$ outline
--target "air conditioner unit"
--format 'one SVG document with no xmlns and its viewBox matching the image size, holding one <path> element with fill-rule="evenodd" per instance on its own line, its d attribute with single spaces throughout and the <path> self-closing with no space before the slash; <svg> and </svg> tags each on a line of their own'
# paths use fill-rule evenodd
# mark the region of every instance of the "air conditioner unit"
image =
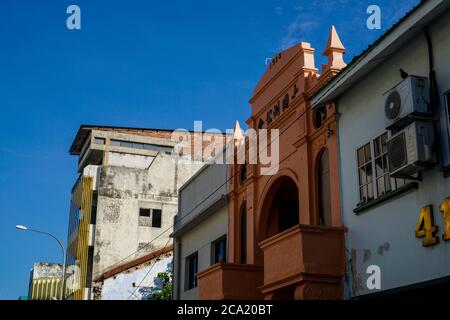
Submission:
<svg viewBox="0 0 450 320">
<path fill-rule="evenodd" d="M 412 123 L 405 128 L 394 135 L 387 141 L 387 145 L 389 168 L 390 173 L 392 177 L 406 178 L 410 177 L 426 168 L 434 165 L 436 161 L 435 153 L 433 152 L 434 140 L 434 131 L 432 122 L 421 121 L 417 121 Z"/>
<path fill-rule="evenodd" d="M 384 110 L 385 112 L 385 127 L 390 130 L 403 128 L 414 121 L 422 118 L 431 116 L 429 87 L 427 78 L 416 76 L 408 76 L 406 79 L 384 94 L 385 100 Z"/>
</svg>

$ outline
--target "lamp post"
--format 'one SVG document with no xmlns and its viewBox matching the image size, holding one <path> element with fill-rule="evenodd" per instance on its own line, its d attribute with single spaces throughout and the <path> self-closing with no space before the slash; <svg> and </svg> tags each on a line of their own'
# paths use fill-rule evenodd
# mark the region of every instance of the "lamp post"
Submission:
<svg viewBox="0 0 450 320">
<path fill-rule="evenodd" d="M 50 233 L 34 229 L 32 229 L 22 225 L 16 225 L 16 229 L 24 231 L 29 231 L 42 234 L 47 235 L 51 237 L 55 240 L 56 240 L 61 249 L 63 257 L 62 274 L 62 278 L 60 292 L 60 300 L 63 300 L 65 296 L 64 297 L 65 281 L 66 261 L 66 252 L 64 246 L 60 240 L 57 237 Z"/>
</svg>

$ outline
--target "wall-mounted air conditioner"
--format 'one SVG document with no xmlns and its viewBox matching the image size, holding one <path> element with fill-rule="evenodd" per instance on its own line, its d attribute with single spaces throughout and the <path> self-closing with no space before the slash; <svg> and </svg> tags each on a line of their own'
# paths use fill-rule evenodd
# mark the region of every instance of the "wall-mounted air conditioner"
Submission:
<svg viewBox="0 0 450 320">
<path fill-rule="evenodd" d="M 385 114 L 385 127 L 390 130 L 403 128 L 414 121 L 425 117 L 429 118 L 432 114 L 430 108 L 430 95 L 428 81 L 426 77 L 412 76 L 408 76 L 406 79 L 384 94 L 385 100 L 384 110 Z"/>
<path fill-rule="evenodd" d="M 428 121 L 417 121 L 410 124 L 405 128 L 394 135 L 389 139 L 387 143 L 389 164 L 389 168 L 391 176 L 405 178 L 412 177 L 424 169 L 434 165 L 436 161 L 435 152 L 433 151 L 434 141 L 434 134 L 433 123 Z"/>
</svg>

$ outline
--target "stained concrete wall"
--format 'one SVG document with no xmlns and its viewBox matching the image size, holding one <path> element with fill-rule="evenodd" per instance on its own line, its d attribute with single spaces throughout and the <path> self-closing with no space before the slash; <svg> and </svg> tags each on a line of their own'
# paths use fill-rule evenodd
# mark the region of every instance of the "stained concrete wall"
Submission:
<svg viewBox="0 0 450 320">
<path fill-rule="evenodd" d="M 429 76 L 426 41 L 419 29 L 418 34 L 399 51 L 360 81 L 338 99 L 337 104 L 340 115 L 339 126 L 341 198 L 343 221 L 348 228 L 347 249 L 348 254 L 347 298 L 376 292 L 368 290 L 366 283 L 368 276 L 366 272 L 369 265 L 378 265 L 381 269 L 381 291 L 417 283 L 450 275 L 450 242 L 441 241 L 433 247 L 422 247 L 422 239 L 415 238 L 415 228 L 422 207 L 430 204 L 434 206 L 434 220 L 440 231 L 436 235 L 440 238 L 445 226 L 438 206 L 445 198 L 450 196 L 450 179 L 444 177 L 438 166 L 423 173 L 423 179 L 419 184 L 418 190 L 403 195 L 385 202 L 358 215 L 353 212 L 359 200 L 357 158 L 356 150 L 384 131 L 384 100 L 383 93 L 396 85 L 401 79 L 399 73 L 400 68 L 411 74 Z M 450 61 L 449 57 L 450 47 L 450 12 L 434 22 L 430 29 L 433 41 L 437 80 L 442 110 L 444 105 L 444 92 L 450 89 Z M 441 120 L 448 124 L 448 115 L 442 114 Z M 442 132 L 444 138 L 446 128 Z"/>
<path fill-rule="evenodd" d="M 158 153 L 148 169 L 142 169 L 114 166 L 101 166 L 98 189 L 97 214 L 95 232 L 95 239 L 93 263 L 93 280 L 118 263 L 130 261 L 171 243 L 169 236 L 173 222 L 173 218 L 177 211 L 177 190 L 185 182 L 200 168 L 202 164 L 182 163 L 175 160 L 171 156 L 164 153 Z M 149 226 L 139 226 L 139 214 L 140 208 L 158 209 L 162 210 L 162 224 L 160 229 Z"/>
<path fill-rule="evenodd" d="M 62 273 L 62 266 L 61 264 L 53 263 L 40 262 L 36 262 L 33 266 L 32 273 L 32 279 L 50 278 L 54 278 L 61 277 Z"/>
<path fill-rule="evenodd" d="M 113 166 L 118 166 L 131 167 L 141 169 L 145 169 L 149 168 L 151 164 L 155 157 L 151 156 L 139 155 L 133 154 L 129 154 L 118 152 L 108 152 L 108 165 Z"/>
</svg>

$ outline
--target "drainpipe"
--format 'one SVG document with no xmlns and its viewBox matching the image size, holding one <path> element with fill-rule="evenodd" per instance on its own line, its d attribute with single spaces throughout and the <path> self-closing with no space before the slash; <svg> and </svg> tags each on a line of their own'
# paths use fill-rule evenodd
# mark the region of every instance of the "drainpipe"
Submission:
<svg viewBox="0 0 450 320">
<path fill-rule="evenodd" d="M 437 157 L 440 161 L 441 168 L 443 169 L 443 156 L 441 151 L 439 147 L 441 144 L 439 117 L 439 106 L 440 102 L 434 64 L 434 58 L 433 45 L 431 37 L 428 26 L 426 26 L 422 29 L 424 34 L 426 41 L 428 56 L 429 77 L 430 81 L 430 107 L 435 121 L 433 121 L 433 126 L 435 134 L 435 138 L 434 151 L 436 151 Z"/>
<path fill-rule="evenodd" d="M 177 238 L 175 238 L 176 256 L 174 260 L 175 260 L 172 266 L 173 281 L 174 279 L 175 281 L 175 272 L 177 272 L 175 287 L 173 284 L 172 288 L 172 294 L 173 300 L 179 300 L 180 298 L 180 283 L 182 271 L 181 270 L 181 241 Z M 174 249 L 174 254 L 175 252 L 175 247 Z M 177 266 L 175 269 L 175 265 Z"/>
</svg>

